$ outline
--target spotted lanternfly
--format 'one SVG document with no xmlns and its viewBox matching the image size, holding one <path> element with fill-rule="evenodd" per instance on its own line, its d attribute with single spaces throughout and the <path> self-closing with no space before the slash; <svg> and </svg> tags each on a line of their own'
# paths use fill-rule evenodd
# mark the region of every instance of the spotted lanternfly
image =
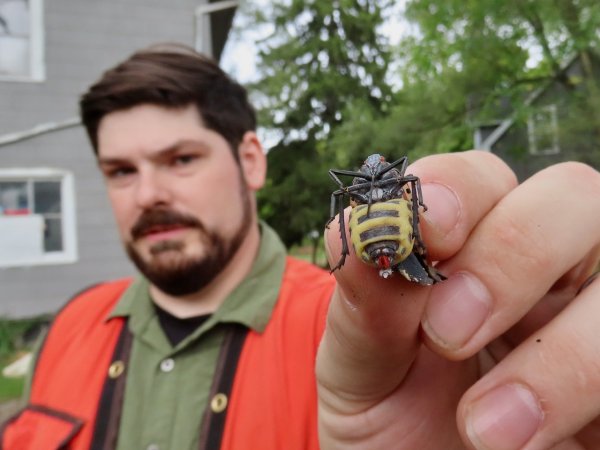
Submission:
<svg viewBox="0 0 600 450">
<path fill-rule="evenodd" d="M 373 154 L 368 157 L 358 171 L 335 169 L 329 170 L 329 175 L 340 187 L 332 193 L 329 224 L 335 218 L 337 202 L 342 243 L 341 257 L 336 266 L 332 268 L 332 272 L 342 267 L 349 252 L 348 240 L 345 232 L 343 196 L 348 196 L 352 207 L 349 220 L 349 228 L 351 241 L 356 254 L 362 261 L 378 268 L 381 277 L 388 278 L 394 272 L 398 272 L 410 281 L 425 285 L 430 285 L 447 279 L 429 264 L 426 248 L 421 238 L 419 226 L 419 206 L 427 210 L 423 202 L 419 177 L 405 174 L 408 163 L 406 156 L 392 163 L 387 162 L 384 157 L 378 154 Z M 353 176 L 352 185 L 346 186 L 338 176 Z"/>
</svg>

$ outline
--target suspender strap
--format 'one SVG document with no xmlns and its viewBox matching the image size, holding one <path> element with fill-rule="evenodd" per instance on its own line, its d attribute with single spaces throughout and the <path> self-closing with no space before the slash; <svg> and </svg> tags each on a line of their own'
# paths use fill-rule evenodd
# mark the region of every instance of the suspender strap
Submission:
<svg viewBox="0 0 600 450">
<path fill-rule="evenodd" d="M 203 418 L 200 436 L 200 450 L 217 450 L 220 448 L 225 426 L 228 405 L 236 370 L 245 339 L 248 333 L 248 328 L 242 326 L 237 324 L 232 324 L 226 333 L 219 356 L 211 390 L 210 392 L 209 403 Z"/>
<path fill-rule="evenodd" d="M 102 391 L 99 404 L 94 432 L 91 443 L 90 450 L 111 450 L 116 448 L 119 425 L 123 402 L 126 380 L 127 370 L 133 337 L 125 320 L 122 327 Z"/>
<path fill-rule="evenodd" d="M 219 355 L 210 393 L 210 401 L 203 418 L 200 439 L 200 450 L 216 450 L 220 448 L 224 430 L 229 399 L 239 358 L 248 332 L 247 328 L 233 323 L 228 329 Z M 116 447 L 126 382 L 127 369 L 133 338 L 125 321 L 120 333 L 103 388 L 98 409 L 96 422 L 90 450 L 112 450 Z"/>
</svg>

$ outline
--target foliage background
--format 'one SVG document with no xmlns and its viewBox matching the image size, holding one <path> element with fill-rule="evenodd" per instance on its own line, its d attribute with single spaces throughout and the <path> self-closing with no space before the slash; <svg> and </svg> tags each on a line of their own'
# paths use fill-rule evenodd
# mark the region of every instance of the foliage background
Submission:
<svg viewBox="0 0 600 450">
<path fill-rule="evenodd" d="M 269 130 L 275 141 L 269 152 L 269 180 L 259 198 L 261 216 L 276 228 L 288 246 L 302 243 L 310 231 L 322 229 L 329 216 L 330 193 L 336 187 L 326 174 L 329 168 L 356 169 L 369 154 L 380 153 L 392 160 L 408 154 L 410 160 L 432 153 L 459 151 L 472 148 L 474 128 L 497 117 L 499 111 L 508 109 L 524 120 L 529 115 L 524 100 L 531 92 L 555 78 L 569 87 L 572 80 L 562 79 L 561 67 L 576 54 L 585 59 L 598 54 L 600 43 L 600 3 L 595 0 L 406 0 L 400 9 L 397 2 L 386 0 L 274 0 L 259 7 L 250 1 L 242 11 L 256 27 L 268 24 L 273 32 L 258 42 L 259 79 L 249 86 L 263 126 Z M 597 82 L 600 76 L 589 71 L 586 75 L 592 93 L 568 126 L 575 130 L 600 130 L 600 118 Z M 391 45 L 382 28 L 391 18 L 408 29 L 397 45 Z"/>
</svg>

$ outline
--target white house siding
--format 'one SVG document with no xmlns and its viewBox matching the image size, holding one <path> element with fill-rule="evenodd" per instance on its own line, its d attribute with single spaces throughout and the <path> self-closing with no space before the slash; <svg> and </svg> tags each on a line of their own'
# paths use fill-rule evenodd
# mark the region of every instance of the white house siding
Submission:
<svg viewBox="0 0 600 450">
<path fill-rule="evenodd" d="M 194 45 L 194 10 L 203 1 L 193 0 L 106 0 L 99 1 L 63 0 L 45 0 L 44 8 L 46 80 L 42 82 L 26 82 L 0 81 L 0 136 L 30 129 L 39 124 L 62 121 L 76 116 L 78 96 L 106 69 L 138 49 L 157 42 L 174 41 Z M 27 168 L 48 167 L 70 171 L 74 174 L 78 260 L 74 263 L 11 268 L 0 268 L 0 317 L 19 317 L 30 316 L 54 311 L 80 289 L 103 280 L 120 277 L 135 273 L 121 248 L 100 176 L 83 128 L 78 126 L 0 146 L 0 168 Z"/>
</svg>

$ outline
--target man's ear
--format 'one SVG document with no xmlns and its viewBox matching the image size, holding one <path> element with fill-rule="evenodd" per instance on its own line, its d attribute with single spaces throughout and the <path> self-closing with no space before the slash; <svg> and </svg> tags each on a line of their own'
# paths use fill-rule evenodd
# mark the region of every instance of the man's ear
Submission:
<svg viewBox="0 0 600 450">
<path fill-rule="evenodd" d="M 254 131 L 247 131 L 244 135 L 241 142 L 238 147 L 239 162 L 248 188 L 254 191 L 259 190 L 264 185 L 266 176 L 267 162 L 265 153 L 258 137 Z"/>
</svg>

